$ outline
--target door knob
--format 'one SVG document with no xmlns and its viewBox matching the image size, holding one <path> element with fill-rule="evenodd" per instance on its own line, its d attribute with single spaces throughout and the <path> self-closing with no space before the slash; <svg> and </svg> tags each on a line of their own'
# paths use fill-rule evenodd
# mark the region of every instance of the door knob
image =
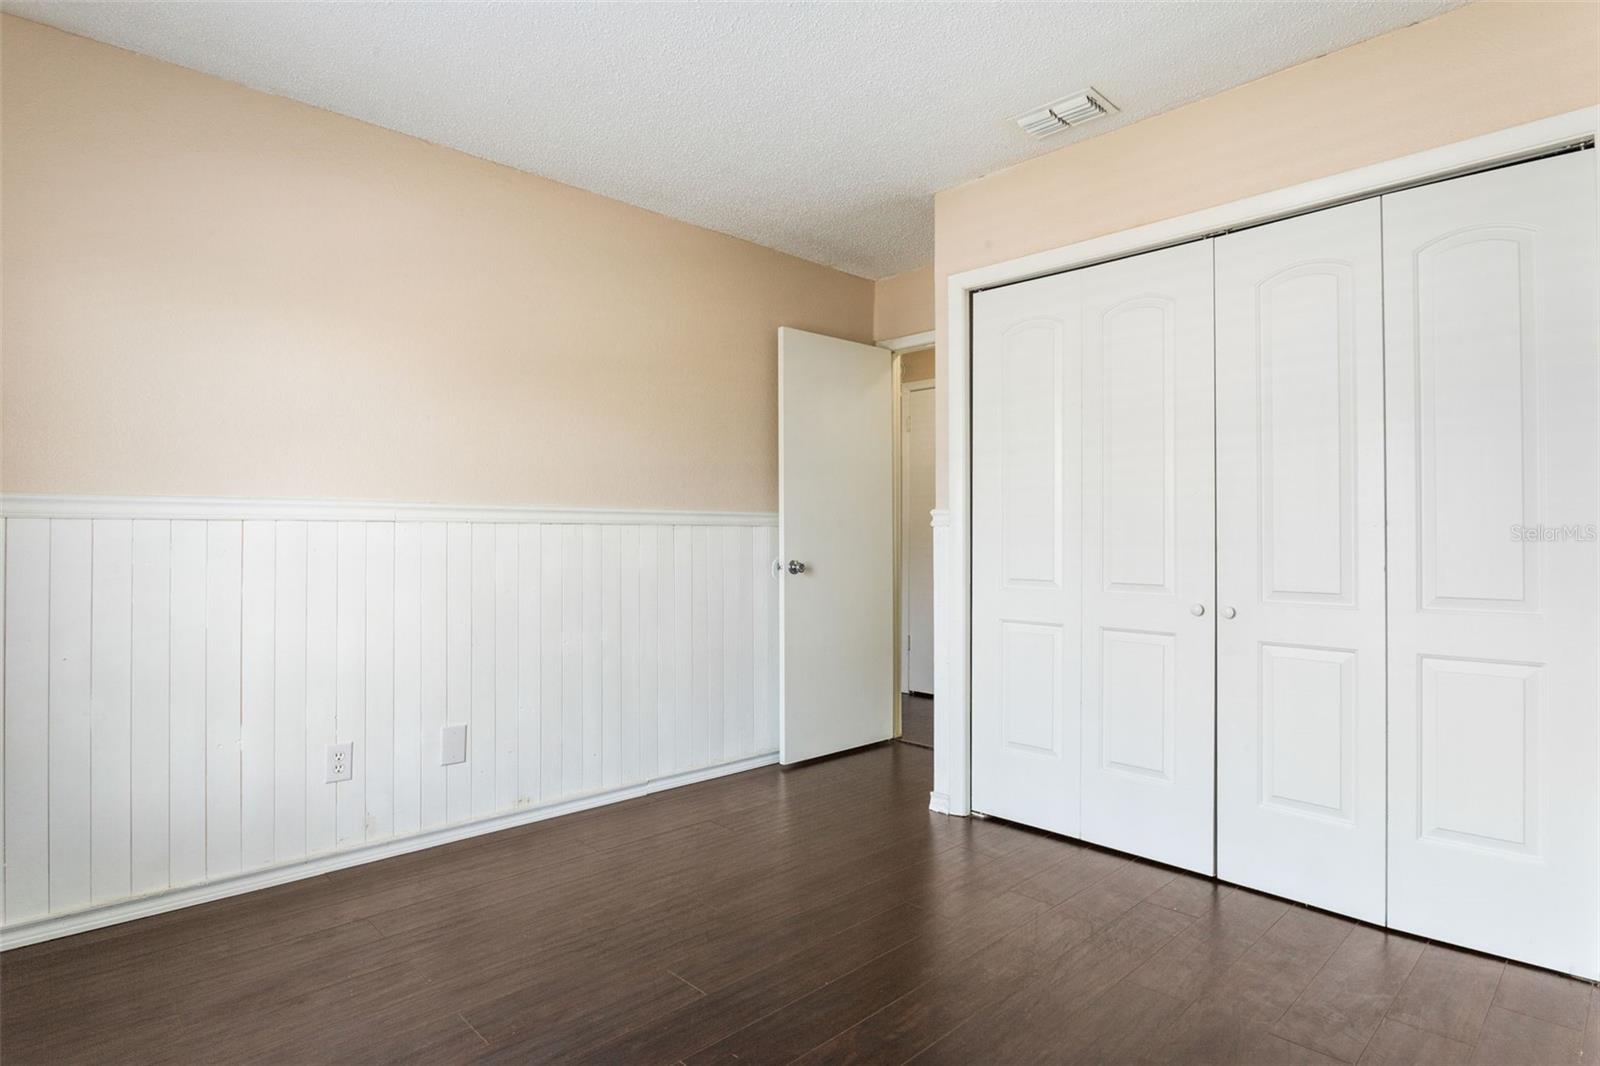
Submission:
<svg viewBox="0 0 1600 1066">
<path fill-rule="evenodd" d="M 1222 608 L 1221 612 L 1222 618 L 1231 620 L 1235 618 L 1237 613 L 1234 607 L 1230 606 Z"/>
<path fill-rule="evenodd" d="M 1190 611 L 1191 614 L 1196 617 L 1202 617 L 1205 613 L 1206 607 L 1200 603 L 1196 603 L 1191 606 Z"/>
<path fill-rule="evenodd" d="M 806 569 L 806 564 L 796 560 L 790 560 L 787 565 L 787 571 L 793 575 L 798 575 L 804 573 Z"/>
</svg>

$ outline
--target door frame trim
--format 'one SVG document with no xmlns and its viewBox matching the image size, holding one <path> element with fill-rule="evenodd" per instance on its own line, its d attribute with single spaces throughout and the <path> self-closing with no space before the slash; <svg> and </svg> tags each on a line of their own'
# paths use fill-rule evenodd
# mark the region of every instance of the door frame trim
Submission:
<svg viewBox="0 0 1600 1066">
<path fill-rule="evenodd" d="M 948 486 L 943 509 L 936 511 L 935 630 L 936 682 L 933 810 L 956 815 L 971 815 L 971 298 L 975 292 L 1194 240 L 1412 186 L 1494 167 L 1593 141 L 1600 124 L 1600 107 L 1588 107 L 1164 220 L 950 275 L 947 279 L 947 370 L 941 379 L 948 430 L 944 448 Z"/>
</svg>

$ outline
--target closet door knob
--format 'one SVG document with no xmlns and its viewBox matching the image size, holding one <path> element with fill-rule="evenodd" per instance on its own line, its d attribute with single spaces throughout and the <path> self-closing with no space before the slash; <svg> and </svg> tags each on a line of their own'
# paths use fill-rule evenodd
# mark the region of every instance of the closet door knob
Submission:
<svg viewBox="0 0 1600 1066">
<path fill-rule="evenodd" d="M 1222 608 L 1221 612 L 1222 618 L 1231 620 L 1235 618 L 1237 613 L 1234 607 L 1230 606 Z"/>
<path fill-rule="evenodd" d="M 1190 611 L 1191 614 L 1196 617 L 1202 617 L 1205 613 L 1206 607 L 1200 603 L 1196 603 L 1191 606 Z"/>
</svg>

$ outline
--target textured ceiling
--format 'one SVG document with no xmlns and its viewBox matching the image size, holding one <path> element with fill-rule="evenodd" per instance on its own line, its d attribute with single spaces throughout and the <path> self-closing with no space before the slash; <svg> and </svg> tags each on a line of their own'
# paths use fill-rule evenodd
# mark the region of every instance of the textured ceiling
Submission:
<svg viewBox="0 0 1600 1066">
<path fill-rule="evenodd" d="M 835 4 L 831 3 L 321 3 L 244 0 L 126 3 L 5 1 L 5 11 L 377 124 L 868 277 L 896 274 L 932 260 L 932 193 L 1437 13 L 1452 2 Z M 1112 118 L 1038 142 L 1011 125 L 1011 116 L 1092 84 L 1122 110 Z"/>
</svg>

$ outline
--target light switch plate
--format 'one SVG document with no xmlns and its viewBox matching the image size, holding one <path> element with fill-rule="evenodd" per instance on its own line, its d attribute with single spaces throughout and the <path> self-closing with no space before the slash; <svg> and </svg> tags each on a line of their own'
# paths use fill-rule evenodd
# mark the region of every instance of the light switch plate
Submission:
<svg viewBox="0 0 1600 1066">
<path fill-rule="evenodd" d="M 442 727 L 440 747 L 441 754 L 440 765 L 451 765 L 466 762 L 466 724 L 448 724 Z"/>
</svg>

